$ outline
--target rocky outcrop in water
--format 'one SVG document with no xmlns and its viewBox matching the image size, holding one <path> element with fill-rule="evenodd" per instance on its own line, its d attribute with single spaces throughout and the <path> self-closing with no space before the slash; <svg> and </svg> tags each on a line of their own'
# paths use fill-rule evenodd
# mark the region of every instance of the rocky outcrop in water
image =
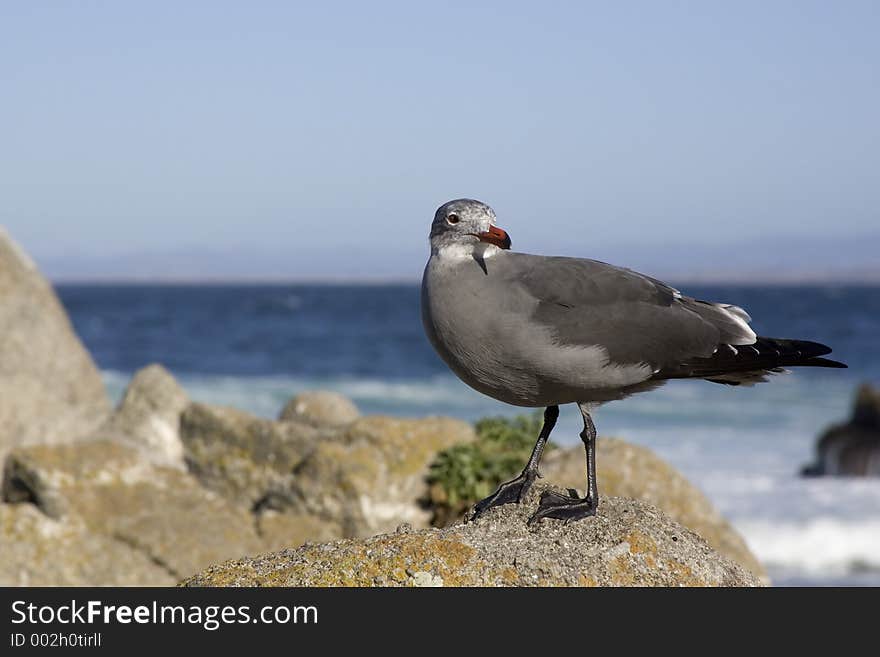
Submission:
<svg viewBox="0 0 880 657">
<path fill-rule="evenodd" d="M 826 430 L 819 439 L 816 448 L 816 460 L 813 464 L 803 467 L 802 474 L 809 476 L 880 476 L 880 390 L 864 383 L 856 392 L 851 419 L 844 423 L 835 425 Z"/>
<path fill-rule="evenodd" d="M 741 566 L 714 551 L 699 536 L 668 518 L 656 508 L 638 500 L 610 497 L 601 501 L 597 516 L 569 524 L 549 519 L 531 528 L 526 524 L 545 485 L 537 484 L 524 504 L 499 507 L 477 521 L 445 528 L 414 531 L 405 527 L 397 532 L 369 538 L 308 545 L 260 556 L 234 560 L 211 567 L 184 581 L 185 586 L 761 586 L 761 581 Z"/>
</svg>

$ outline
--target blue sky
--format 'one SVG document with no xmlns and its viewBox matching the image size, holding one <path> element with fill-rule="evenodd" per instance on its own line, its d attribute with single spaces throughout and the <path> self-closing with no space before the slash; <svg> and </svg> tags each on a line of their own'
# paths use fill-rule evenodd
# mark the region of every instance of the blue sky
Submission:
<svg viewBox="0 0 880 657">
<path fill-rule="evenodd" d="M 169 277 L 348 278 L 366 276 L 417 278 L 427 252 L 426 233 L 436 205 L 466 195 L 491 203 L 519 250 L 595 257 L 662 273 L 702 275 L 718 266 L 733 273 L 876 271 L 880 229 L 880 2 L 361 3 L 85 2 L 19 2 L 0 5 L 0 221 L 54 277 Z"/>
</svg>

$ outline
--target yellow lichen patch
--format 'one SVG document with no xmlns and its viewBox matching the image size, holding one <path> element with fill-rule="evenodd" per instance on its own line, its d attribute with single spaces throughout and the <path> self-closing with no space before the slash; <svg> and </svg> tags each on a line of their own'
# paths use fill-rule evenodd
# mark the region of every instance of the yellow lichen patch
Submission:
<svg viewBox="0 0 880 657">
<path fill-rule="evenodd" d="M 502 569 L 498 572 L 498 576 L 508 585 L 512 585 L 516 584 L 519 578 L 517 571 L 511 566 Z"/>
<path fill-rule="evenodd" d="M 474 549 L 458 541 L 427 536 L 416 537 L 388 535 L 361 545 L 351 540 L 338 543 L 345 548 L 335 553 L 332 564 L 325 562 L 319 549 L 307 548 L 302 555 L 304 559 L 284 568 L 272 572 L 254 576 L 257 585 L 289 585 L 293 583 L 314 586 L 365 586 L 407 582 L 411 572 L 422 571 L 441 578 L 446 586 L 462 586 L 475 584 L 473 580 L 462 574 L 474 555 Z M 212 580 L 217 581 L 216 573 L 212 573 Z M 233 569 L 240 567 L 231 563 Z"/>
<path fill-rule="evenodd" d="M 692 569 L 686 565 L 671 559 L 666 559 L 664 562 L 666 568 L 676 576 L 680 586 L 700 587 L 709 586 L 706 582 L 695 576 Z"/>
<path fill-rule="evenodd" d="M 455 540 L 436 538 L 428 534 L 423 541 L 406 540 L 406 537 L 400 537 L 401 541 L 399 555 L 394 559 L 402 559 L 407 562 L 412 569 L 428 571 L 443 578 L 444 582 L 450 586 L 474 584 L 462 575 L 463 567 L 471 561 L 475 554 L 475 550 L 471 547 Z"/>
<path fill-rule="evenodd" d="M 657 545 L 655 541 L 649 537 L 639 532 L 635 532 L 635 531 L 626 536 L 625 541 L 630 545 L 629 550 L 631 554 L 642 554 L 646 553 L 655 554 L 657 553 Z"/>
<path fill-rule="evenodd" d="M 578 585 L 584 587 L 598 587 L 599 585 L 597 581 L 592 577 L 583 574 L 579 576 Z"/>
<path fill-rule="evenodd" d="M 621 554 L 611 560 L 608 568 L 612 586 L 631 586 L 635 585 L 634 571 L 631 565 L 631 557 L 626 554 Z"/>
</svg>

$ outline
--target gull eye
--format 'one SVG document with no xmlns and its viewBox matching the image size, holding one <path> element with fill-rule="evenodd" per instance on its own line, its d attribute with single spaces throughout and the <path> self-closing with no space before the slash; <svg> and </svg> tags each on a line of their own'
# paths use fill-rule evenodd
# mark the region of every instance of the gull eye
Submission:
<svg viewBox="0 0 880 657">
<path fill-rule="evenodd" d="M 458 224 L 460 221 L 460 217 L 456 214 L 452 213 L 448 215 L 447 215 L 446 219 L 449 224 L 452 225 Z"/>
</svg>

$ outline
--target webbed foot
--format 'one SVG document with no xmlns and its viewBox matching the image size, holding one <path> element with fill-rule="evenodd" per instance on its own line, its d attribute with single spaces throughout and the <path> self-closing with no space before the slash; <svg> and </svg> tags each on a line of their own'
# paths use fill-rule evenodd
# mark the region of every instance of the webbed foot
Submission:
<svg viewBox="0 0 880 657">
<path fill-rule="evenodd" d="M 540 476 L 536 469 L 532 470 L 525 469 L 518 477 L 499 485 L 498 489 L 491 495 L 474 505 L 471 520 L 475 520 L 491 508 L 512 503 L 519 503 L 524 499 L 535 480 Z"/>
<path fill-rule="evenodd" d="M 579 520 L 596 514 L 598 500 L 590 497 L 578 498 L 573 489 L 569 489 L 569 497 L 552 491 L 546 491 L 542 494 L 538 508 L 530 518 L 527 524 L 532 525 L 544 518 L 551 518 L 563 520 L 566 524 L 570 522 Z"/>
</svg>

